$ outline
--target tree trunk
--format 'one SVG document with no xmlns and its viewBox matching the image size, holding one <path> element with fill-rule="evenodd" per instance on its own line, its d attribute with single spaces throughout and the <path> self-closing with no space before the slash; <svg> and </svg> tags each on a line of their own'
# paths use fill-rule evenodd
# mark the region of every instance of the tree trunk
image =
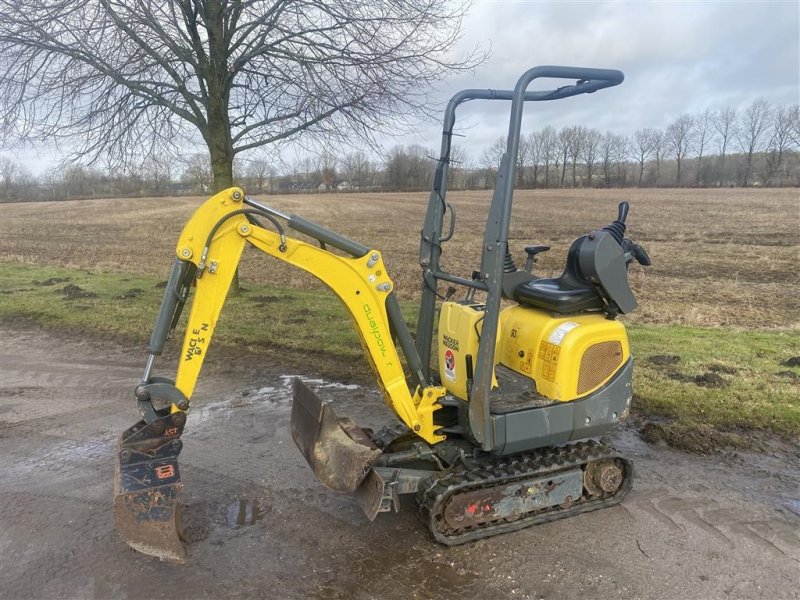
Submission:
<svg viewBox="0 0 800 600">
<path fill-rule="evenodd" d="M 725 166 L 726 150 L 727 140 L 725 140 L 722 145 L 720 163 L 719 181 L 721 186 L 725 186 Z"/>
<path fill-rule="evenodd" d="M 744 177 L 743 187 L 748 187 L 752 170 L 752 165 L 753 149 L 749 149 L 747 156 L 746 167 Z"/>
<path fill-rule="evenodd" d="M 701 180 L 702 174 L 702 149 L 698 156 L 698 160 L 696 178 L 696 186 L 700 188 L 702 184 Z"/>
<path fill-rule="evenodd" d="M 230 86 L 227 80 L 229 76 L 227 69 L 227 44 L 224 33 L 224 4 L 216 0 L 210 0 L 207 4 L 209 59 L 205 66 L 207 70 L 208 94 L 208 112 L 207 116 L 208 126 L 205 138 L 209 151 L 214 189 L 218 192 L 233 186 L 233 162 L 234 154 L 229 115 L 229 100 Z M 237 268 L 228 294 L 236 295 L 240 292 L 239 274 Z"/>
</svg>

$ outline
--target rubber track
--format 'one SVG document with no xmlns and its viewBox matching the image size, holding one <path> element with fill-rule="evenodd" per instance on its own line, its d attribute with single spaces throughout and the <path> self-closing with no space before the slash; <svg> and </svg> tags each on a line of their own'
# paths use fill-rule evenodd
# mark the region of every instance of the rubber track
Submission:
<svg viewBox="0 0 800 600">
<path fill-rule="evenodd" d="M 494 463 L 481 464 L 450 472 L 432 480 L 419 494 L 418 501 L 422 518 L 438 542 L 448 545 L 457 545 L 503 533 L 513 532 L 535 525 L 614 505 L 621 502 L 632 486 L 634 475 L 633 464 L 609 446 L 592 440 L 561 447 L 552 447 L 530 452 L 498 458 Z M 545 508 L 514 520 L 504 519 L 454 530 L 445 522 L 444 511 L 448 503 L 456 494 L 510 483 L 535 476 L 540 476 L 582 466 L 590 462 L 614 457 L 624 463 L 624 478 L 621 486 L 615 493 L 592 497 L 588 496 L 585 489 L 581 498 L 568 508 L 557 506 Z"/>
</svg>

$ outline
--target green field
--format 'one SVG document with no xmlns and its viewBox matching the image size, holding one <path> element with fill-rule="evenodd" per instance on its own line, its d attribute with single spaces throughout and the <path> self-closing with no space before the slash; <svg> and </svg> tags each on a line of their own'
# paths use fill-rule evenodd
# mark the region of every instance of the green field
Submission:
<svg viewBox="0 0 800 600">
<path fill-rule="evenodd" d="M 795 364 L 800 353 L 800 332 L 773 330 L 748 331 L 743 329 L 670 326 L 635 323 L 630 326 L 632 348 L 636 361 L 634 408 L 642 413 L 676 418 L 679 424 L 694 427 L 714 426 L 724 429 L 764 429 L 791 436 L 800 436 L 800 368 Z M 245 282 L 242 293 L 229 299 L 221 317 L 212 353 L 245 350 L 262 357 L 266 368 L 301 368 L 310 374 L 368 382 L 372 379 L 353 328 L 342 306 L 330 292 L 263 285 L 253 286 Z M 115 337 L 145 345 L 162 296 L 164 277 L 21 264 L 1 263 L 0 268 L 0 322 L 26 321 L 52 328 Z M 401 303 L 409 325 L 415 324 L 416 306 L 409 300 Z M 170 354 L 175 357 L 178 341 L 172 340 Z"/>
</svg>

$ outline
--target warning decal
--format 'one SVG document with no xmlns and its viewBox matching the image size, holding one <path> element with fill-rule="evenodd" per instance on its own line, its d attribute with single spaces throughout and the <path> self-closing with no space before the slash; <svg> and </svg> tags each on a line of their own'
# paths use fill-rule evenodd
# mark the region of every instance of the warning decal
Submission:
<svg viewBox="0 0 800 600">
<path fill-rule="evenodd" d="M 579 326 L 579 324 L 574 322 L 568 321 L 558 326 L 550 335 L 548 339 L 548 342 L 556 345 L 560 345 L 563 339 L 569 331 Z"/>
<path fill-rule="evenodd" d="M 454 354 L 452 350 L 448 349 L 445 353 L 444 358 L 444 363 L 445 377 L 451 381 L 456 381 L 456 373 L 455 358 Z"/>
</svg>

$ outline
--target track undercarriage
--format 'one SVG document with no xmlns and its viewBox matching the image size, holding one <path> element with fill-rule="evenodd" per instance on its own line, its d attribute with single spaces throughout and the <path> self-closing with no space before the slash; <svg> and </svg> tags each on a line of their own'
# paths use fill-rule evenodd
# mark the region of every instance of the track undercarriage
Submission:
<svg viewBox="0 0 800 600">
<path fill-rule="evenodd" d="M 632 486 L 634 475 L 633 464 L 607 445 L 593 440 L 560 447 L 544 448 L 512 456 L 484 458 L 468 462 L 428 481 L 426 487 L 417 494 L 422 518 L 438 542 L 448 545 L 455 545 L 520 529 L 617 504 L 623 499 Z"/>
<path fill-rule="evenodd" d="M 621 501 L 632 487 L 634 475 L 633 464 L 605 443 L 594 440 L 585 440 L 565 445 L 544 447 L 520 453 L 503 456 L 481 451 L 466 439 L 455 437 L 434 446 L 427 445 L 402 425 L 374 432 L 358 428 L 350 419 L 338 418 L 330 404 L 325 403 L 299 381 L 295 383 L 295 402 L 292 420 L 295 440 L 322 482 L 334 490 L 353 495 L 367 517 L 372 521 L 380 512 L 399 511 L 399 495 L 414 494 L 423 520 L 439 543 L 455 545 L 614 505 Z"/>
</svg>

